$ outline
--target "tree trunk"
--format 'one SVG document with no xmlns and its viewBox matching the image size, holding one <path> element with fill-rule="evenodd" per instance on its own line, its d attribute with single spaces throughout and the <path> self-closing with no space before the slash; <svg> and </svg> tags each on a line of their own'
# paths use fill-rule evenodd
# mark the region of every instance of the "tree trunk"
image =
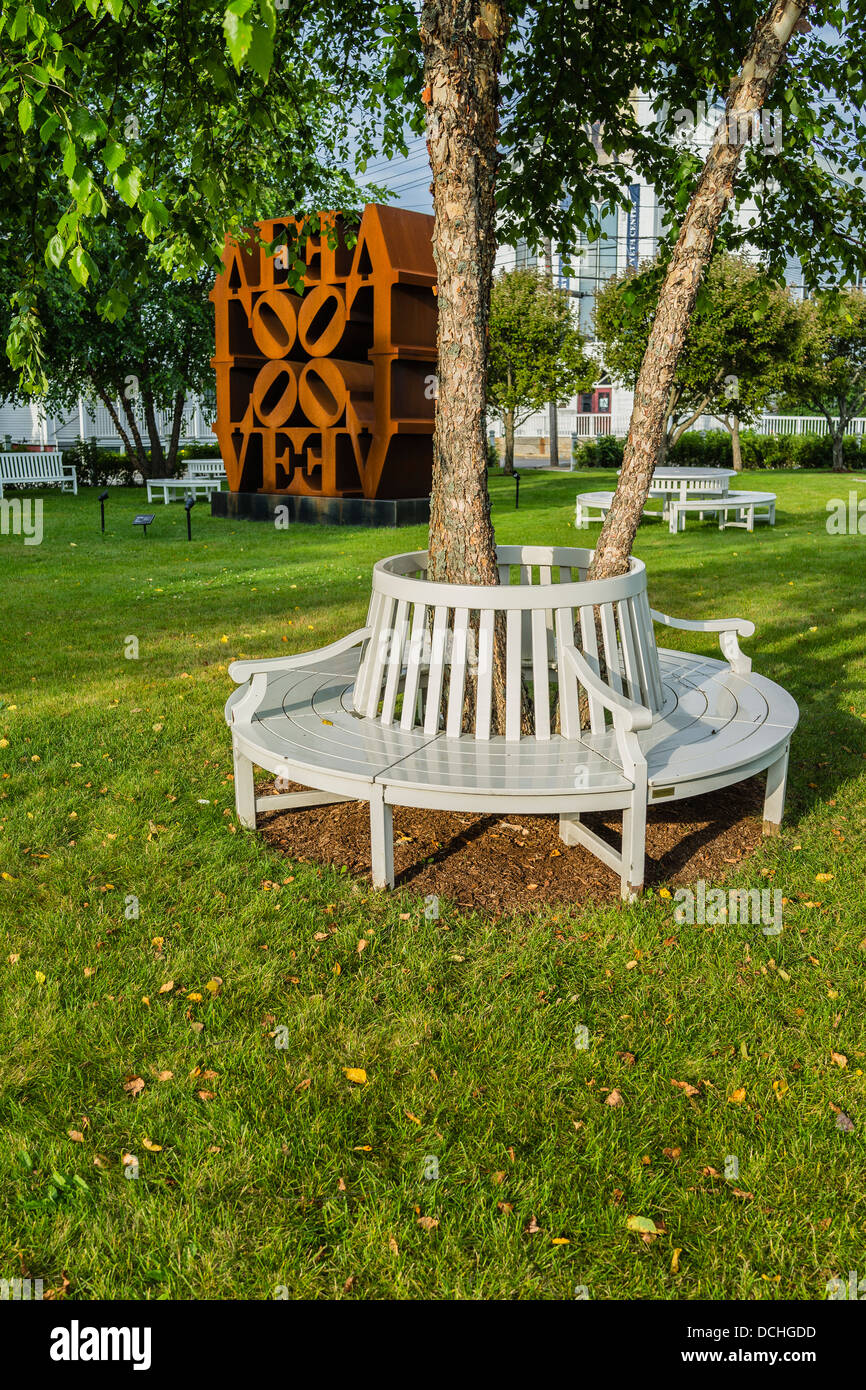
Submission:
<svg viewBox="0 0 866 1390">
<path fill-rule="evenodd" d="M 845 472 L 844 453 L 844 421 L 840 419 L 839 424 L 832 429 L 832 472 Z"/>
<path fill-rule="evenodd" d="M 433 179 L 434 224 L 433 249 L 437 270 L 438 338 L 438 393 L 434 434 L 434 456 L 429 539 L 429 576 L 438 581 L 495 584 L 498 580 L 487 480 L 487 445 L 485 427 L 488 325 L 495 245 L 494 181 L 497 163 L 499 76 L 508 23 L 503 0 L 425 0 L 421 11 L 420 32 L 426 85 L 423 96 L 427 106 L 427 143 Z"/>
<path fill-rule="evenodd" d="M 166 462 L 166 470 L 167 476 L 174 476 L 185 401 L 185 393 L 179 390 L 176 394 L 174 402 L 172 423 Z"/>
<path fill-rule="evenodd" d="M 151 469 L 141 437 L 133 408 L 125 395 L 121 394 L 120 401 L 134 444 L 133 456 L 144 479 L 146 480 L 153 475 Z"/>
<path fill-rule="evenodd" d="M 761 111 L 790 39 L 806 6 L 793 0 L 776 0 L 758 23 L 745 60 L 728 93 L 725 112 L 683 222 L 659 298 L 658 308 L 637 382 L 634 405 L 619 483 L 609 512 L 600 533 L 589 578 L 611 577 L 627 571 L 632 546 L 657 462 L 667 415 L 667 404 L 677 361 L 688 331 L 700 281 L 710 259 L 717 230 L 732 193 L 740 152 L 751 125 L 752 114 Z"/>
<path fill-rule="evenodd" d="M 151 448 L 151 475 L 157 477 L 166 475 L 164 454 L 155 409 L 153 397 L 149 389 L 145 388 L 142 392 L 142 401 Z"/>
<path fill-rule="evenodd" d="M 515 419 L 513 410 L 504 412 L 504 449 L 503 470 L 504 474 L 511 476 L 514 472 Z"/>
<path fill-rule="evenodd" d="M 124 429 L 114 403 L 109 393 L 97 388 L 96 394 L 105 406 L 123 444 L 128 457 L 136 460 L 140 464 L 135 447 Z"/>
<path fill-rule="evenodd" d="M 735 472 L 740 473 L 743 469 L 740 435 L 740 428 L 739 411 L 735 408 L 732 412 L 730 427 L 732 448 L 732 466 Z"/>
<path fill-rule="evenodd" d="M 558 418 L 558 406 L 556 402 L 550 402 L 549 407 L 550 458 L 551 467 L 558 467 L 559 461 Z"/>
</svg>

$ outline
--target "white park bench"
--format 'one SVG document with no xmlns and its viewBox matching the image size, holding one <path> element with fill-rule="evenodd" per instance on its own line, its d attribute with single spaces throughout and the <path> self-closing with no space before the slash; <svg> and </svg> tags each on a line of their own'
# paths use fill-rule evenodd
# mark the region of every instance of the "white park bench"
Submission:
<svg viewBox="0 0 866 1390">
<path fill-rule="evenodd" d="M 64 491 L 70 491 L 77 496 L 77 471 L 73 464 L 64 464 L 61 451 L 37 453 L 28 451 L 15 452 L 0 451 L 0 498 L 2 498 L 4 484 L 20 487 L 58 486 Z"/>
<path fill-rule="evenodd" d="M 221 491 L 221 481 L 217 479 L 199 479 L 187 477 L 183 478 L 147 479 L 147 490 L 148 502 L 152 502 L 155 494 L 161 491 L 163 503 L 168 504 L 172 499 L 172 495 L 178 494 L 184 497 L 188 495 L 209 497 L 215 492 Z"/>
<path fill-rule="evenodd" d="M 686 515 L 697 512 L 702 519 L 707 515 L 716 515 L 719 519 L 719 529 L 730 527 L 741 527 L 753 533 L 756 518 L 768 521 L 771 526 L 775 525 L 776 494 L 761 492 L 736 491 L 728 493 L 724 496 L 711 499 L 687 498 L 683 500 L 671 498 L 667 501 L 670 533 L 685 530 Z"/>
<path fill-rule="evenodd" d="M 237 815 L 242 825 L 254 829 L 258 812 L 360 799 L 370 805 L 373 883 L 394 886 L 392 807 L 398 805 L 485 814 L 558 814 L 561 840 L 583 845 L 620 876 L 622 896 L 632 898 L 644 882 L 645 826 L 648 805 L 714 791 L 768 769 L 763 830 L 777 834 L 783 813 L 790 738 L 799 718 L 796 703 L 782 688 L 752 671 L 736 640 L 755 631 L 749 620 L 680 621 L 649 609 L 645 565 L 632 557 L 629 574 L 611 580 L 586 581 L 591 550 L 554 547 L 498 547 L 499 586 L 462 586 L 427 581 L 425 551 L 394 556 L 376 563 L 366 626 L 321 650 L 269 660 L 236 660 L 228 670 L 238 685 L 224 711 L 232 734 Z M 656 647 L 654 624 L 718 634 L 725 661 Z M 500 631 L 504 650 L 505 733 L 491 736 L 494 632 Z M 583 822 L 585 812 L 622 810 L 622 846 L 618 850 Z M 277 775 L 277 794 L 256 795 L 253 765 Z M 463 730 L 467 678 L 475 691 L 471 728 Z M 529 724 L 521 690 L 533 696 Z M 287 793 L 288 781 L 314 790 Z"/>
<path fill-rule="evenodd" d="M 215 480 L 226 481 L 226 473 L 222 458 L 203 458 L 186 460 L 186 477 L 190 479 Z"/>
<path fill-rule="evenodd" d="M 612 503 L 614 493 L 610 491 L 598 491 L 589 493 L 577 494 L 575 509 L 575 528 L 584 529 L 592 522 L 603 521 L 606 517 Z M 661 517 L 664 513 L 651 509 L 645 504 L 642 515 L 649 517 Z"/>
</svg>

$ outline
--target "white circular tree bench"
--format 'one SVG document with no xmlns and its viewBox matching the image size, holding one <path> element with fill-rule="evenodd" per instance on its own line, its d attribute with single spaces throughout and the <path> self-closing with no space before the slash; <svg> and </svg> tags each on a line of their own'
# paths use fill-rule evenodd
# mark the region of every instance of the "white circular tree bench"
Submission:
<svg viewBox="0 0 866 1390">
<path fill-rule="evenodd" d="M 649 609 L 644 564 L 633 557 L 628 575 L 590 583 L 585 578 L 593 553 L 583 548 L 498 547 L 499 586 L 460 586 L 426 580 L 426 551 L 394 556 L 376 563 L 366 626 L 320 651 L 263 661 L 235 661 L 229 673 L 239 686 L 225 705 L 234 751 L 236 807 L 241 824 L 254 829 L 258 812 L 354 799 L 370 802 L 373 884 L 394 886 L 391 808 L 397 805 L 481 813 L 558 813 L 562 841 L 582 844 L 620 875 L 623 897 L 633 897 L 643 884 L 647 805 L 710 792 L 768 769 L 764 833 L 777 833 L 783 813 L 790 738 L 799 718 L 796 703 L 782 688 L 753 672 L 736 639 L 755 631 L 749 620 L 680 621 Z M 654 624 L 718 634 L 725 661 L 656 647 Z M 582 822 L 585 811 L 623 811 L 622 847 L 619 851 Z M 495 633 L 504 651 L 505 733 L 492 735 Z M 256 797 L 252 765 L 314 790 Z M 464 731 L 464 697 L 470 683 L 474 694 L 472 725 Z"/>
<path fill-rule="evenodd" d="M 776 494 L 766 492 L 734 491 L 712 500 L 689 498 L 683 500 L 671 498 L 668 502 L 669 530 L 673 533 L 684 530 L 688 512 L 698 512 L 701 518 L 708 514 L 719 517 L 719 530 L 731 527 L 741 527 L 753 533 L 756 518 L 766 520 L 771 526 L 775 525 Z"/>
<path fill-rule="evenodd" d="M 614 494 L 611 490 L 577 494 L 575 509 L 575 529 L 584 529 L 590 522 L 604 521 L 611 506 Z M 660 518 L 667 513 L 659 511 L 651 511 L 645 503 L 643 511 L 644 516 L 656 517 Z"/>
</svg>

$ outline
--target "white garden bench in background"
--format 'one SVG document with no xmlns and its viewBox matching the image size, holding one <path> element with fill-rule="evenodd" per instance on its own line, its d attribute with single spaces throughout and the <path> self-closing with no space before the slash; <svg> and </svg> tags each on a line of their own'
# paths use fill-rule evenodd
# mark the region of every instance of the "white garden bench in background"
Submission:
<svg viewBox="0 0 866 1390">
<path fill-rule="evenodd" d="M 70 491 L 77 496 L 77 471 L 73 464 L 64 464 L 61 451 L 39 453 L 30 451 L 14 452 L 0 451 L 0 498 L 2 498 L 4 484 L 19 487 L 58 486 L 64 491 Z"/>
<path fill-rule="evenodd" d="M 610 491 L 600 491 L 580 494 L 576 497 L 575 516 L 575 528 L 584 530 L 591 522 L 604 521 L 612 503 L 614 493 Z M 656 510 L 650 510 L 646 504 L 643 510 L 643 516 L 659 518 L 665 514 Z"/>
<path fill-rule="evenodd" d="M 586 581 L 593 552 L 576 547 L 498 547 L 499 586 L 455 585 L 428 581 L 426 551 L 393 556 L 374 565 L 371 600 L 365 627 L 318 651 L 268 660 L 237 660 L 228 669 L 238 685 L 224 711 L 232 734 L 237 815 L 242 825 L 255 829 L 257 813 L 355 799 L 369 802 L 373 883 L 394 886 L 392 807 L 398 805 L 485 814 L 558 814 L 561 840 L 583 845 L 619 875 L 623 897 L 632 898 L 643 884 L 647 806 L 721 789 L 767 769 L 764 833 L 777 833 L 783 813 L 790 740 L 798 719 L 797 704 L 781 687 L 754 672 L 737 639 L 755 632 L 748 619 L 681 621 L 649 609 L 645 565 L 632 557 L 629 573 L 612 580 Z M 718 635 L 724 660 L 657 648 L 654 624 Z M 504 646 L 505 734 L 491 735 L 494 634 L 499 629 Z M 622 810 L 622 844 L 617 849 L 583 822 L 585 812 Z M 257 796 L 254 765 L 313 790 Z M 475 694 L 472 725 L 464 731 L 464 693 L 471 678 Z M 525 730 L 524 688 L 532 697 L 531 729 Z"/>
<path fill-rule="evenodd" d="M 731 527 L 741 527 L 753 533 L 756 518 L 768 521 L 771 526 L 775 526 L 776 495 L 771 493 L 738 491 L 728 493 L 722 497 L 707 499 L 688 498 L 684 500 L 670 498 L 668 502 L 669 528 L 672 534 L 685 529 L 686 515 L 697 512 L 702 519 L 707 515 L 718 515 L 720 529 Z"/>
<path fill-rule="evenodd" d="M 154 493 L 161 491 L 163 503 L 168 504 L 172 499 L 172 494 L 179 494 L 184 497 L 188 495 L 209 497 L 215 492 L 221 491 L 221 481 L 217 479 L 199 479 L 187 477 L 188 478 L 147 479 L 147 492 L 148 502 L 153 502 Z"/>
<path fill-rule="evenodd" d="M 186 477 L 190 479 L 215 480 L 226 481 L 226 473 L 222 458 L 202 458 L 200 459 L 186 459 Z"/>
</svg>

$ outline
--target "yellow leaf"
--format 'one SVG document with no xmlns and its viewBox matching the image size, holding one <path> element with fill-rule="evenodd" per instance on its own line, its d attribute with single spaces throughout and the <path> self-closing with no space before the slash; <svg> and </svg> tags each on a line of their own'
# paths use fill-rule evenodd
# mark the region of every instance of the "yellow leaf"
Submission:
<svg viewBox="0 0 866 1390">
<path fill-rule="evenodd" d="M 195 992 L 189 992 L 186 997 L 189 1001 L 194 1002 L 202 1002 L 203 997 L 201 993 Z"/>
<path fill-rule="evenodd" d="M 411 1112 L 406 1109 L 405 1113 L 408 1118 L 415 1124 L 420 1124 L 420 1120 Z"/>
<path fill-rule="evenodd" d="M 357 951 L 359 955 L 366 949 L 368 942 L 362 937 L 358 942 L 357 947 Z"/>
<path fill-rule="evenodd" d="M 679 1273 L 679 1257 L 682 1252 L 682 1248 L 674 1248 L 671 1263 L 671 1273 Z"/>
<path fill-rule="evenodd" d="M 640 1216 L 629 1216 L 626 1223 L 627 1229 L 640 1232 L 646 1234 L 659 1234 L 659 1231 L 655 1223 L 652 1219 Z"/>
<path fill-rule="evenodd" d="M 566 1238 L 553 1238 L 551 1242 L 554 1245 L 565 1245 L 570 1244 L 570 1240 Z"/>
<path fill-rule="evenodd" d="M 665 888 L 661 888 L 659 891 L 659 896 L 666 899 L 670 899 L 672 896 L 669 890 Z"/>
<path fill-rule="evenodd" d="M 215 996 L 219 993 L 223 982 L 220 977 L 214 977 L 206 983 L 205 988 L 210 993 Z"/>
<path fill-rule="evenodd" d="M 145 1137 L 142 1140 L 142 1144 L 145 1149 L 150 1152 L 161 1152 L 163 1146 L 153 1143 L 149 1138 Z"/>
<path fill-rule="evenodd" d="M 776 1095 L 777 1099 L 781 1101 L 782 1097 L 790 1090 L 787 1081 L 783 1078 L 773 1081 L 773 1090 Z"/>
<path fill-rule="evenodd" d="M 174 981 L 170 980 L 161 986 L 158 991 L 159 994 L 164 994 L 170 992 L 174 987 Z"/>
<path fill-rule="evenodd" d="M 815 882 L 830 882 L 835 876 L 831 873 L 821 873 L 816 875 L 815 876 Z"/>
<path fill-rule="evenodd" d="M 12 882 L 16 881 L 10 873 L 3 871 L 1 875 L 2 879 L 7 881 Z"/>
<path fill-rule="evenodd" d="M 84 1136 L 82 1132 L 75 1130 L 69 1130 L 68 1133 L 69 1138 L 75 1142 L 84 1142 Z"/>
<path fill-rule="evenodd" d="M 148 996 L 143 996 L 141 1001 L 143 1005 L 150 1007 L 150 1000 Z"/>
<path fill-rule="evenodd" d="M 737 1104 L 741 1104 L 744 1102 L 746 1095 L 746 1088 L 737 1088 L 732 1093 L 729 1099 L 730 1103 Z"/>
<path fill-rule="evenodd" d="M 35 977 L 37 984 L 41 985 L 46 982 L 46 975 L 41 971 L 37 970 L 35 973 Z"/>
<path fill-rule="evenodd" d="M 367 1080 L 367 1075 L 365 1070 L 360 1068 L 343 1068 L 344 1076 L 350 1081 L 359 1084 L 366 1084 Z"/>
</svg>

